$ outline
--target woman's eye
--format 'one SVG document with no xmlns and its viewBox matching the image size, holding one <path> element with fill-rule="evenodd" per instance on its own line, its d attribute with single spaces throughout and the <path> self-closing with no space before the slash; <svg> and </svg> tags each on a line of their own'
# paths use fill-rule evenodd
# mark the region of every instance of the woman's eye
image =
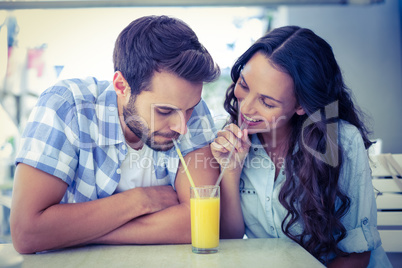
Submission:
<svg viewBox="0 0 402 268">
<path fill-rule="evenodd" d="M 265 99 L 261 99 L 262 104 L 267 107 L 270 108 L 274 108 L 274 106 L 266 103 L 264 100 Z"/>
<path fill-rule="evenodd" d="M 243 82 L 239 80 L 237 84 L 241 87 L 245 89 L 248 87 L 243 83 Z"/>
</svg>

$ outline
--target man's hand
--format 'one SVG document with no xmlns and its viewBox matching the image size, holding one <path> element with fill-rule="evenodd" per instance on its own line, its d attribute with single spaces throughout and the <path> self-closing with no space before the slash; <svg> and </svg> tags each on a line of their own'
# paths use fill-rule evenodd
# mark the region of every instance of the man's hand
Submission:
<svg viewBox="0 0 402 268">
<path fill-rule="evenodd" d="M 148 205 L 149 213 L 153 213 L 167 208 L 171 206 L 177 205 L 180 203 L 179 202 L 176 191 L 170 186 L 153 186 L 151 187 L 147 187 L 141 188 L 144 192 L 144 196 L 146 196 L 147 200 L 147 201 L 143 202 Z M 131 191 L 125 191 L 128 195 Z"/>
<path fill-rule="evenodd" d="M 180 163 L 176 177 L 175 186 L 178 200 L 180 204 L 168 207 L 157 212 L 137 217 L 126 224 L 101 237 L 94 239 L 91 243 L 122 244 L 160 244 L 187 243 L 191 243 L 191 233 L 190 192 L 190 184 L 183 166 Z M 219 174 L 219 167 L 215 162 L 211 162 L 213 157 L 208 146 L 188 153 L 184 158 L 194 181 L 195 185 L 214 185 Z M 172 200 L 170 198 L 171 188 L 167 187 L 166 197 L 158 197 L 159 200 L 150 200 L 149 202 L 161 203 L 161 199 L 167 201 L 164 205 L 170 205 Z M 160 189 L 156 187 L 148 187 L 146 188 L 134 188 L 152 192 Z M 149 197 L 156 198 L 153 192 Z"/>
</svg>

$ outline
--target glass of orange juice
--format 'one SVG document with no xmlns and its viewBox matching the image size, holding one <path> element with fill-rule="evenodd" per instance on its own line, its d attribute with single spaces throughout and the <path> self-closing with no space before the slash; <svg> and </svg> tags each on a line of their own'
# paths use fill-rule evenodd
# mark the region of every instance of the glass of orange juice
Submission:
<svg viewBox="0 0 402 268">
<path fill-rule="evenodd" d="M 195 253 L 205 254 L 214 253 L 218 252 L 219 240 L 219 231 L 220 209 L 220 187 L 212 185 L 210 186 L 190 187 L 190 194 L 191 216 L 191 229 L 192 251 Z"/>
</svg>

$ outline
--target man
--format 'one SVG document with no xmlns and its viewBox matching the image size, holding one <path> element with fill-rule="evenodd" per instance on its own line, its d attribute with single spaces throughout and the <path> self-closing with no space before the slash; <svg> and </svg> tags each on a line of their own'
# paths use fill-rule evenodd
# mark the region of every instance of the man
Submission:
<svg viewBox="0 0 402 268">
<path fill-rule="evenodd" d="M 116 41 L 113 57 L 115 71 L 113 82 L 99 81 L 94 78 L 65 80 L 46 90 L 40 97 L 23 134 L 22 149 L 17 156 L 11 215 L 11 230 L 14 246 L 21 254 L 93 243 L 125 244 L 189 243 L 191 239 L 190 224 L 189 192 L 190 185 L 173 145 L 173 139 L 179 139 L 181 149 L 196 185 L 215 184 L 219 167 L 204 162 L 212 159 L 208 144 L 213 140 L 216 132 L 209 112 L 201 97 L 203 83 L 215 80 L 221 74 L 206 49 L 200 44 L 194 32 L 182 21 L 164 16 L 150 16 L 136 19 L 122 31 Z"/>
</svg>

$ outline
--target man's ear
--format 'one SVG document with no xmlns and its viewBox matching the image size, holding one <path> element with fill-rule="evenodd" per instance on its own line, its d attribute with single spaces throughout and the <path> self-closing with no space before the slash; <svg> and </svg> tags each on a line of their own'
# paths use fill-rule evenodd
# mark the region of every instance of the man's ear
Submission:
<svg viewBox="0 0 402 268">
<path fill-rule="evenodd" d="M 300 116 L 305 114 L 305 112 L 303 108 L 301 108 L 303 107 L 299 105 L 296 110 L 296 113 Z"/>
<path fill-rule="evenodd" d="M 131 89 L 128 83 L 120 71 L 116 71 L 114 74 L 113 79 L 113 83 L 115 91 L 118 96 L 126 96 L 126 95 L 131 93 Z"/>
</svg>

